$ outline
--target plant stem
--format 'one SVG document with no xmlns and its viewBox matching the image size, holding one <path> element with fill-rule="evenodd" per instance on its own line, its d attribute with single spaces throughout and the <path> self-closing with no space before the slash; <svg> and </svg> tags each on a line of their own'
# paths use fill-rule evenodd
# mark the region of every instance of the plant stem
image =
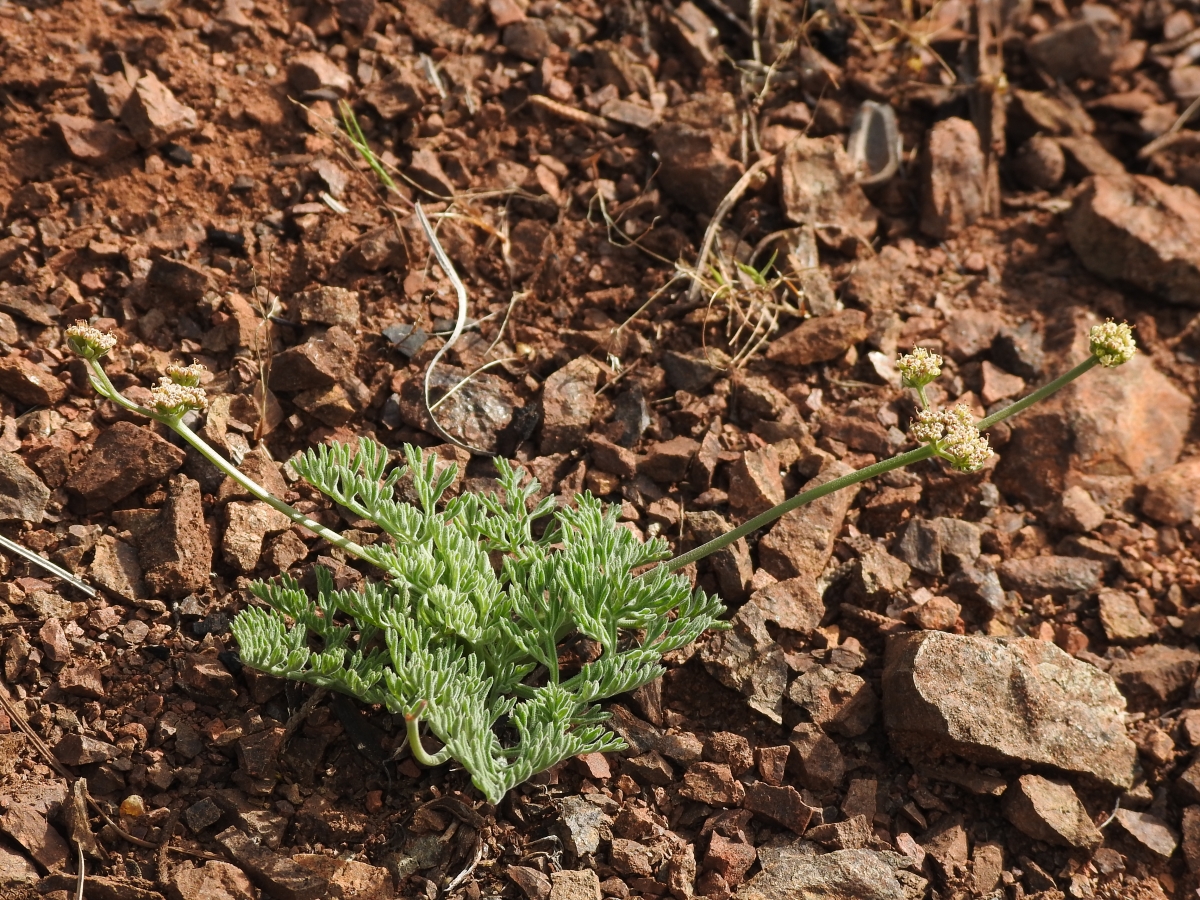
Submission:
<svg viewBox="0 0 1200 900">
<path fill-rule="evenodd" d="M 793 510 L 837 491 L 901 467 L 934 456 L 936 452 L 933 445 L 927 444 L 916 449 L 893 457 L 835 479 L 797 495 L 757 516 L 738 527 L 702 545 L 663 563 L 670 572 L 704 558 L 772 522 Z M 1023 410 L 1056 392 L 1098 364 L 1098 358 L 1093 355 L 1063 375 L 1007 407 L 976 423 L 976 427 L 983 430 Z"/>
<path fill-rule="evenodd" d="M 427 767 L 435 767 L 440 765 L 450 758 L 450 752 L 449 747 L 445 747 L 436 754 L 432 755 L 426 752 L 420 740 L 419 727 L 419 717 L 415 715 L 405 715 L 408 740 L 414 759 L 421 764 Z"/>
<path fill-rule="evenodd" d="M 92 386 L 102 395 L 126 409 L 167 425 L 214 466 L 237 482 L 253 496 L 282 513 L 295 523 L 303 526 L 356 558 L 365 559 L 365 551 L 363 547 L 301 513 L 282 500 L 275 497 L 226 460 L 180 420 L 170 419 L 125 398 L 115 387 L 98 361 L 92 360 L 89 364 L 92 374 Z"/>
</svg>

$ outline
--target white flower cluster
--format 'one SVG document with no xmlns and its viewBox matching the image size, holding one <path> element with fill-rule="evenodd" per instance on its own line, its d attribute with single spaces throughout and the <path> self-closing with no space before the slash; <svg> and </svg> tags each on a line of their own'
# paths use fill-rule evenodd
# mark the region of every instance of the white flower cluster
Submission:
<svg viewBox="0 0 1200 900">
<path fill-rule="evenodd" d="M 925 409 L 919 411 L 917 419 L 911 424 L 910 435 L 920 443 L 933 444 L 938 454 L 958 470 L 969 472 L 977 470 L 987 463 L 993 453 L 986 437 L 976 427 L 972 413 L 965 404 L 959 404 L 952 410 L 941 410 Z"/>
<path fill-rule="evenodd" d="M 897 365 L 901 375 L 903 384 L 908 387 L 916 388 L 923 387 L 940 376 L 943 360 L 941 356 L 933 353 L 926 348 L 914 347 L 913 352 L 900 357 Z"/>
<path fill-rule="evenodd" d="M 206 395 L 203 388 L 176 383 L 168 377 L 162 377 L 159 385 L 151 389 L 151 394 L 154 405 L 158 412 L 167 418 L 178 419 L 190 411 L 206 409 L 208 405 Z"/>
<path fill-rule="evenodd" d="M 93 360 L 101 358 L 115 347 L 117 340 L 115 336 L 101 331 L 80 319 L 73 325 L 67 328 L 65 334 L 69 346 L 73 352 L 84 359 Z"/>
<path fill-rule="evenodd" d="M 198 387 L 206 370 L 204 366 L 198 363 L 185 366 L 173 364 L 166 367 L 166 379 L 175 384 L 187 387 Z"/>
<path fill-rule="evenodd" d="M 1137 350 L 1131 327 L 1126 323 L 1117 323 L 1109 319 L 1104 323 L 1093 326 L 1090 330 L 1090 349 L 1104 367 L 1112 368 L 1129 361 Z"/>
</svg>

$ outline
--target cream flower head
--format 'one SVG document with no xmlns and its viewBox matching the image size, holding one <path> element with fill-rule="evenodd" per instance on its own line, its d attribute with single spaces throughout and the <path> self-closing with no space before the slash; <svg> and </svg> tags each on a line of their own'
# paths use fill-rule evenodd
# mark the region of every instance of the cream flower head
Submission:
<svg viewBox="0 0 1200 900">
<path fill-rule="evenodd" d="M 1104 323 L 1093 326 L 1090 330 L 1090 349 L 1104 367 L 1112 368 L 1129 361 L 1136 352 L 1137 348 L 1130 326 L 1126 323 L 1116 323 L 1111 318 Z"/>
<path fill-rule="evenodd" d="M 95 360 L 104 356 L 115 347 L 117 340 L 114 335 L 101 331 L 82 320 L 78 320 L 75 324 L 66 329 L 65 336 L 69 347 L 77 355 L 88 360 Z"/>
</svg>

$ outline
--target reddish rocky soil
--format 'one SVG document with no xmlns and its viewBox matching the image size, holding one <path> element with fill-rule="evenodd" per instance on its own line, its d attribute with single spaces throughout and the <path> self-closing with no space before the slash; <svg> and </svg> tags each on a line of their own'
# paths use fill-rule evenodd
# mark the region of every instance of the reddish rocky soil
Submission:
<svg viewBox="0 0 1200 900">
<path fill-rule="evenodd" d="M 969 3 L 517 0 L 131 0 L 0 1 L 0 530 L 97 587 L 92 599 L 15 555 L 0 555 L 0 660 L 7 699 L 0 723 L 0 897 L 75 897 L 78 843 L 85 853 L 87 898 L 589 898 L 1185 898 L 1200 886 L 1200 565 L 1200 458 L 1192 455 L 1200 328 L 1200 134 L 1186 120 L 1200 89 L 1200 22 L 1187 4 Z M 896 354 L 918 343 L 947 357 L 931 399 L 992 412 L 1085 356 L 1087 326 L 1108 316 L 1134 324 L 1142 352 L 1123 369 L 1092 372 L 1054 400 L 992 430 L 994 462 L 970 476 L 927 462 L 817 503 L 698 565 L 692 576 L 727 601 L 734 627 L 671 656 L 662 681 L 609 704 L 629 751 L 565 762 L 490 807 L 454 765 L 424 771 L 408 757 L 393 717 L 243 668 L 228 626 L 254 578 L 329 566 L 342 586 L 373 573 L 254 503 L 171 433 L 95 397 L 62 329 L 82 318 L 120 337 L 107 369 L 127 396 L 142 400 L 170 362 L 200 360 L 211 372 L 204 438 L 302 511 L 371 542 L 371 523 L 346 520 L 285 465 L 304 446 L 370 434 L 390 447 L 418 443 L 462 464 L 461 490 L 487 489 L 493 452 L 520 461 L 565 502 L 585 488 L 620 505 L 623 526 L 689 548 L 801 489 L 907 448 L 914 398 L 898 385 Z M 433 372 L 434 396 L 498 359 L 429 416 L 421 382 L 457 311 L 454 291 L 415 221 L 413 201 L 422 201 L 468 288 L 470 327 Z M 344 98 L 398 187 L 385 192 L 339 131 L 335 110 Z"/>
</svg>

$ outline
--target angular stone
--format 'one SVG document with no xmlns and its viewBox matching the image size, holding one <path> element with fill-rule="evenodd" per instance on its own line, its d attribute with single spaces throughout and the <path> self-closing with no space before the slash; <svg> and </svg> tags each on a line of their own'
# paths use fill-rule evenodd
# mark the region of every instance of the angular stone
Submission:
<svg viewBox="0 0 1200 900">
<path fill-rule="evenodd" d="M 1098 79 L 1107 78 L 1119 54 L 1124 38 L 1121 20 L 1114 11 L 1099 4 L 1084 4 L 1080 9 L 1078 18 L 1061 22 L 1052 29 L 1035 36 L 1028 41 L 1027 52 L 1035 63 L 1055 78 L 1070 82 L 1081 76 Z"/>
<path fill-rule="evenodd" d="M 49 121 L 61 137 L 70 154 L 77 159 L 96 165 L 105 165 L 123 158 L 137 149 L 138 144 L 125 129 L 110 121 L 97 121 L 89 117 L 62 114 L 50 117 Z"/>
<path fill-rule="evenodd" d="M 35 861 L 47 870 L 62 870 L 76 855 L 57 830 L 51 826 L 43 814 L 32 808 L 18 804 L 11 805 L 0 819 L 0 828 L 28 851 Z"/>
<path fill-rule="evenodd" d="M 161 480 L 182 466 L 186 453 L 151 431 L 128 422 L 118 421 L 100 435 L 80 469 L 69 477 L 64 487 L 81 495 L 91 509 L 100 509 L 121 500 L 139 488 Z"/>
<path fill-rule="evenodd" d="M 1146 479 L 1146 489 L 1142 502 L 1142 511 L 1148 517 L 1161 524 L 1176 526 L 1189 522 L 1200 509 L 1200 457 L 1192 457 L 1176 464 Z"/>
<path fill-rule="evenodd" d="M 1060 597 L 1069 594 L 1089 591 L 1097 587 L 1105 567 L 1097 561 L 1077 557 L 1039 556 L 1028 559 L 1007 560 L 1001 564 L 998 571 L 1003 585 L 1007 590 L 1015 590 L 1030 600 L 1049 594 Z"/>
<path fill-rule="evenodd" d="M 647 877 L 653 875 L 653 856 L 649 849 L 638 842 L 620 838 L 613 838 L 611 844 L 610 859 L 613 866 L 619 874 Z"/>
<path fill-rule="evenodd" d="M 301 92 L 324 90 L 332 91 L 342 98 L 353 89 L 353 82 L 350 76 L 325 54 L 315 51 L 308 51 L 294 55 L 288 65 L 287 78 L 290 86 Z"/>
<path fill-rule="evenodd" d="M 351 329 L 359 327 L 361 311 L 358 292 L 338 287 L 324 285 L 314 289 L 297 293 L 292 301 L 302 323 L 316 323 L 328 325 L 338 325 Z"/>
<path fill-rule="evenodd" d="M 780 823 L 797 834 L 803 834 L 816 810 L 806 804 L 797 790 L 789 785 L 773 785 L 761 782 L 753 782 L 745 787 L 745 797 L 741 807 Z"/>
<path fill-rule="evenodd" d="M 48 371 L 16 353 L 10 353 L 0 360 L 0 392 L 7 395 L 22 405 L 46 407 L 54 406 L 65 396 L 67 389 L 63 383 Z"/>
<path fill-rule="evenodd" d="M 147 284 L 159 289 L 159 293 L 168 297 L 171 302 L 195 302 L 200 300 L 206 291 L 211 288 L 211 282 L 207 273 L 198 266 L 164 256 L 160 256 L 154 259 L 147 277 Z"/>
<path fill-rule="evenodd" d="M 692 764 L 684 774 L 683 783 L 679 790 L 681 795 L 710 806 L 728 807 L 740 805 L 744 797 L 744 786 L 735 779 L 728 765 L 701 761 Z"/>
<path fill-rule="evenodd" d="M 189 654 L 185 657 L 180 673 L 180 684 L 189 693 L 202 699 L 225 701 L 236 699 L 237 695 L 236 683 L 233 676 L 224 666 L 215 654 Z"/>
<path fill-rule="evenodd" d="M 716 633 L 701 649 L 700 657 L 709 673 L 726 686 L 741 693 L 750 707 L 778 723 L 782 723 L 782 697 L 787 684 L 787 664 L 780 646 L 771 638 L 760 610 L 753 604 L 745 604 L 732 616 L 730 630 Z"/>
<path fill-rule="evenodd" d="M 884 723 L 894 747 L 904 753 L 922 758 L 940 748 L 983 765 L 1017 763 L 1052 766 L 1068 772 L 1083 774 L 1116 787 L 1127 788 L 1132 784 L 1136 750 L 1124 729 L 1125 702 L 1110 674 L 1074 659 L 1049 641 L 952 635 L 941 631 L 889 637 L 882 680 Z"/>
<path fill-rule="evenodd" d="M 857 183 L 854 164 L 845 151 L 840 137 L 828 136 L 822 138 L 800 137 L 789 142 L 778 156 L 778 171 L 781 204 L 786 218 L 793 223 L 819 225 L 826 229 L 832 226 L 845 238 L 869 242 L 875 234 L 879 215 Z"/>
<path fill-rule="evenodd" d="M 170 900 L 254 900 L 255 890 L 251 881 L 240 869 L 226 862 L 210 860 L 199 867 L 193 867 L 186 864 L 177 864 L 171 868 L 167 890 Z"/>
<path fill-rule="evenodd" d="M 503 42 L 507 50 L 519 58 L 531 63 L 538 63 L 553 51 L 554 47 L 545 22 L 540 19 L 522 19 L 507 26 L 503 32 Z"/>
<path fill-rule="evenodd" d="M 217 835 L 216 840 L 243 871 L 274 900 L 318 900 L 329 896 L 329 884 L 325 879 L 313 874 L 290 859 L 254 843 L 247 835 L 236 828 L 229 828 Z"/>
<path fill-rule="evenodd" d="M 826 667 L 817 667 L 803 674 L 790 684 L 787 694 L 788 699 L 808 712 L 813 722 L 830 732 L 849 737 L 856 737 L 866 732 L 878 715 L 879 707 L 878 699 L 869 684 L 860 676 Z"/>
<path fill-rule="evenodd" d="M 244 573 L 251 573 L 258 564 L 265 538 L 269 535 L 287 531 L 292 525 L 291 520 L 281 512 L 259 502 L 231 502 L 226 507 L 227 524 L 222 543 L 222 548 L 225 559 Z"/>
<path fill-rule="evenodd" d="M 679 436 L 666 441 L 662 441 L 651 445 L 646 456 L 639 464 L 639 471 L 657 482 L 669 484 L 685 480 L 693 459 L 701 445 L 695 440 L 683 436 Z"/>
<path fill-rule="evenodd" d="M 601 900 L 600 880 L 595 871 L 590 869 L 554 871 L 551 875 L 551 888 L 548 900 Z"/>
<path fill-rule="evenodd" d="M 129 98 L 122 108 L 121 119 L 139 145 L 146 149 L 153 148 L 195 130 L 197 126 L 197 118 L 195 110 L 180 103 L 168 87 L 162 84 L 153 73 L 147 73 L 138 79 Z"/>
<path fill-rule="evenodd" d="M 540 446 L 541 453 L 546 456 L 557 453 L 574 451 L 583 445 L 596 403 L 595 393 L 601 369 L 595 361 L 586 356 L 575 359 L 546 379 L 542 395 L 543 419 Z"/>
<path fill-rule="evenodd" d="M 836 850 L 857 849 L 865 848 L 873 835 L 872 828 L 866 817 L 859 815 L 838 822 L 826 823 L 812 828 L 805 834 L 806 838 Z"/>
<path fill-rule="evenodd" d="M 88 571 L 93 584 L 113 592 L 131 602 L 144 600 L 147 596 L 143 575 L 137 552 L 133 546 L 110 535 L 102 535 L 96 542 L 93 559 Z"/>
<path fill-rule="evenodd" d="M 703 861 L 703 870 L 719 873 L 728 886 L 736 886 L 742 882 L 746 873 L 757 859 L 757 854 L 752 844 L 730 840 L 715 830 L 711 834 L 709 846 Z"/>
<path fill-rule="evenodd" d="M 89 736 L 76 734 L 67 734 L 54 746 L 54 753 L 60 762 L 70 766 L 86 765 L 98 762 L 103 762 L 116 758 L 120 752 L 116 746 Z"/>
<path fill-rule="evenodd" d="M 1073 249 L 1087 268 L 1102 277 L 1123 281 L 1158 294 L 1175 303 L 1192 306 L 1200 305 L 1200 197 L 1192 188 L 1182 185 L 1170 185 L 1146 175 L 1094 176 L 1085 181 L 1083 191 L 1077 195 L 1064 221 L 1065 232 Z"/>
<path fill-rule="evenodd" d="M 320 854 L 299 854 L 292 857 L 293 861 L 329 883 L 331 888 L 331 896 L 340 896 L 349 900 L 392 900 L 396 897 L 391 873 L 388 869 L 374 866 L 355 860 L 345 860 Z"/>
<path fill-rule="evenodd" d="M 1072 788 L 1066 783 L 1053 781 L 1034 774 L 1028 774 L 1021 777 L 1003 796 L 1003 811 L 1008 820 L 1027 836 L 1044 842 L 1086 850 L 1095 849 L 1104 839 Z"/>
<path fill-rule="evenodd" d="M 1073 485 L 1063 494 L 1057 508 L 1052 512 L 1053 524 L 1060 528 L 1078 533 L 1086 533 L 1094 530 L 1102 524 L 1105 518 L 1105 512 L 1083 485 Z"/>
<path fill-rule="evenodd" d="M 1100 591 L 1098 596 L 1099 616 L 1106 635 L 1111 643 L 1134 643 L 1146 640 L 1156 634 L 1155 626 L 1141 612 L 1135 599 L 1124 591 L 1106 589 Z"/>
<path fill-rule="evenodd" d="M 1183 853 L 1189 871 L 1193 873 L 1200 871 L 1200 806 L 1193 805 L 1184 808 L 1182 816 L 1182 839 Z"/>
<path fill-rule="evenodd" d="M 352 376 L 357 356 L 357 346 L 353 337 L 339 326 L 329 328 L 323 338 L 314 337 L 302 344 L 289 348 L 274 358 L 268 383 L 271 390 L 288 392 L 328 387 L 338 382 L 345 382 Z"/>
<path fill-rule="evenodd" d="M 58 675 L 58 685 L 60 689 L 69 694 L 97 700 L 105 699 L 108 695 L 105 689 L 99 667 L 93 661 L 81 659 L 63 669 Z"/>
<path fill-rule="evenodd" d="M 34 525 L 41 523 L 51 492 L 36 473 L 27 467 L 18 455 L 0 449 L 0 522 L 27 522 Z"/>
<path fill-rule="evenodd" d="M 527 900 L 547 900 L 550 894 L 551 886 L 549 878 L 539 870 L 529 867 L 510 865 L 506 871 L 509 878 L 520 888 Z"/>
<path fill-rule="evenodd" d="M 613 821 L 597 806 L 580 796 L 569 796 L 564 798 L 559 806 L 559 821 L 556 828 L 568 850 L 577 857 L 598 852 L 601 840 L 601 829 L 609 827 Z"/>
<path fill-rule="evenodd" d="M 660 179 L 667 193 L 695 212 L 710 216 L 743 173 L 743 167 L 741 163 L 729 157 L 725 143 L 712 132 L 683 122 L 669 122 L 658 128 L 653 135 L 654 146 L 661 160 Z"/>
<path fill-rule="evenodd" d="M 852 487 L 834 493 L 784 515 L 759 542 L 760 565 L 780 581 L 806 575 L 814 579 L 821 575 L 832 553 L 834 541 L 841 530 L 845 517 L 858 491 Z M 818 475 L 805 484 L 803 490 L 809 490 L 852 471 L 850 467 L 837 460 L 830 460 L 825 463 Z"/>
<path fill-rule="evenodd" d="M 1192 649 L 1159 644 L 1134 649 L 1129 658 L 1114 660 L 1109 672 L 1134 710 L 1144 710 L 1158 706 L 1165 706 L 1182 695 L 1195 677 L 1200 663 L 1200 653 Z"/>
<path fill-rule="evenodd" d="M 6 846 L 0 846 L 0 883 L 10 887 L 22 885 L 32 885 L 39 880 L 39 874 L 35 865 L 22 854 L 13 850 Z"/>
<path fill-rule="evenodd" d="M 200 484 L 180 474 L 172 478 L 168 485 L 167 500 L 149 528 L 137 534 L 140 559 L 145 571 L 144 578 L 147 587 L 155 594 L 176 598 L 201 590 L 210 584 L 213 551 L 204 518 Z"/>
<path fill-rule="evenodd" d="M 859 310 L 843 310 L 826 315 L 810 318 L 795 329 L 771 341 L 767 351 L 767 359 L 793 366 L 803 366 L 835 359 L 844 354 L 847 350 L 867 337 L 866 314 Z"/>
<path fill-rule="evenodd" d="M 812 576 L 805 574 L 773 583 L 753 593 L 749 600 L 760 609 L 765 620 L 781 627 L 807 635 L 819 626 L 826 610 L 824 601 Z"/>
<path fill-rule="evenodd" d="M 789 743 L 794 751 L 789 760 L 789 765 L 796 771 L 800 785 L 811 790 L 821 792 L 831 790 L 840 786 L 845 774 L 845 762 L 839 746 L 814 723 L 802 723 L 795 726 L 789 737 Z"/>
<path fill-rule="evenodd" d="M 1179 837 L 1163 820 L 1149 813 L 1126 809 L 1117 809 L 1115 813 L 1116 820 L 1127 833 L 1148 849 L 1164 859 L 1170 858 L 1178 847 Z"/>
<path fill-rule="evenodd" d="M 809 844 L 799 842 L 787 847 L 772 860 L 763 862 L 762 870 L 735 893 L 735 900 L 797 900 L 811 898 L 823 900 L 907 900 L 912 896 L 924 896 L 923 890 L 918 894 L 908 894 L 896 878 L 896 870 L 883 854 L 864 849 L 841 850 L 814 856 Z"/>
<path fill-rule="evenodd" d="M 730 362 L 729 356 L 717 348 L 707 348 L 706 352 L 690 354 L 669 350 L 662 355 L 661 362 L 666 375 L 667 382 L 672 389 L 686 391 L 693 394 L 701 394 L 716 381 L 724 376 Z"/>
<path fill-rule="evenodd" d="M 977 130 L 970 121 L 953 117 L 937 121 L 928 133 L 923 161 L 920 230 L 939 241 L 953 236 L 984 215 L 985 193 L 984 158 Z"/>
<path fill-rule="evenodd" d="M 780 459 L 772 445 L 756 450 L 745 450 L 729 472 L 729 503 L 731 508 L 740 512 L 748 519 L 782 502 L 786 499 L 780 471 Z"/>
<path fill-rule="evenodd" d="M 1001 400 L 1019 396 L 1025 392 L 1025 381 L 1019 376 L 1008 373 L 986 360 L 982 364 L 983 383 L 981 396 L 985 404 L 989 406 Z"/>
</svg>

